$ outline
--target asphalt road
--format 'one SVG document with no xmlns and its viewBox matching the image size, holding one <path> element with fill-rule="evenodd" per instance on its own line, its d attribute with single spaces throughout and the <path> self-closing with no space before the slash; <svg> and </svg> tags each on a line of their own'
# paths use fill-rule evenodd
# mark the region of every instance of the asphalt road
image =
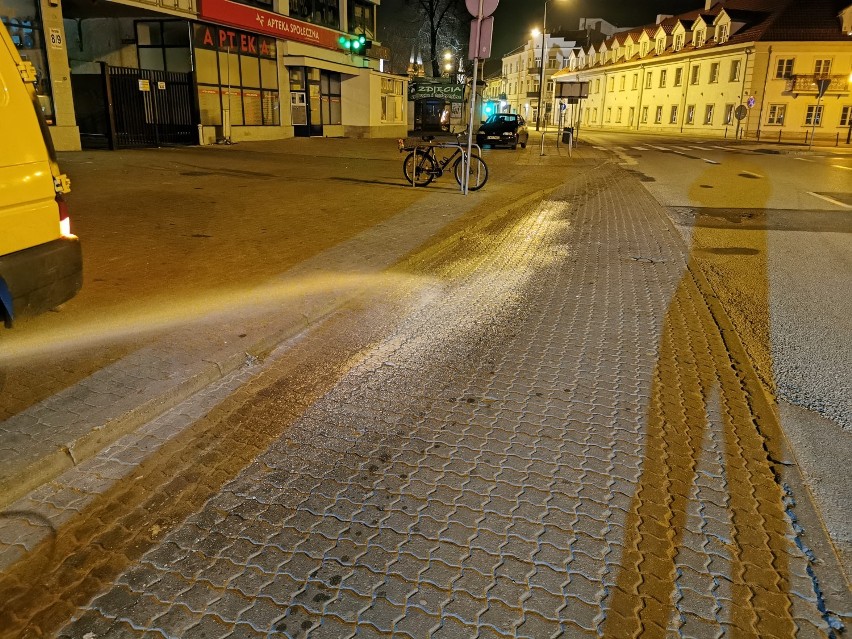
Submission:
<svg viewBox="0 0 852 639">
<path fill-rule="evenodd" d="M 776 146 L 652 136 L 585 132 L 584 140 L 611 153 L 618 162 L 638 173 L 646 188 L 667 208 L 673 221 L 693 246 L 692 256 L 702 267 L 737 328 L 737 332 L 767 388 L 775 394 L 785 430 L 821 504 L 824 517 L 850 541 L 847 511 L 852 495 L 845 464 L 852 454 L 852 297 L 852 152 L 832 149 L 816 149 L 810 152 Z"/>
</svg>

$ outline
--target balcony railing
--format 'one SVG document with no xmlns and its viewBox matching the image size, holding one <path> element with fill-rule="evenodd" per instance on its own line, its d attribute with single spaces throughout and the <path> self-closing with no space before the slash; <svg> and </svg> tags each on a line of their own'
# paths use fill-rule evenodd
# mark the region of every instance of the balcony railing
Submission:
<svg viewBox="0 0 852 639">
<path fill-rule="evenodd" d="M 540 65 L 532 65 L 534 66 L 529 66 L 527 69 L 527 74 L 530 75 L 536 74 L 540 74 L 541 70 L 541 69 Z"/>
<path fill-rule="evenodd" d="M 796 94 L 818 94 L 819 90 L 817 83 L 818 80 L 831 80 L 825 94 L 844 94 L 849 93 L 850 89 L 849 84 L 849 77 L 845 75 L 817 76 L 818 75 L 792 75 L 787 81 L 786 91 Z"/>
</svg>

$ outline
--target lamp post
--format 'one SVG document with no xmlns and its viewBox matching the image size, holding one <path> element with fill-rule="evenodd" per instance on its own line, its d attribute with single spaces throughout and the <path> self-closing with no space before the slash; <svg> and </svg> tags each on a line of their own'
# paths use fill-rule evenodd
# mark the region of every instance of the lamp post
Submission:
<svg viewBox="0 0 852 639">
<path fill-rule="evenodd" d="M 543 7 L 542 39 L 540 76 L 539 103 L 538 116 L 536 120 L 536 130 L 538 131 L 544 121 L 544 117 L 545 107 L 544 103 L 545 87 L 545 60 L 547 36 L 546 37 L 547 25 L 547 7 L 549 0 L 544 0 Z M 537 29 L 533 29 L 533 37 L 537 37 Z"/>
<path fill-rule="evenodd" d="M 540 127 L 543 118 L 544 106 L 545 57 L 546 41 L 546 16 L 547 0 L 544 3 L 544 17 L 543 28 L 541 34 L 542 39 L 540 61 L 540 79 L 538 107 L 536 122 L 536 131 L 540 131 Z M 532 34 L 533 38 L 538 37 L 538 29 L 533 29 Z"/>
</svg>

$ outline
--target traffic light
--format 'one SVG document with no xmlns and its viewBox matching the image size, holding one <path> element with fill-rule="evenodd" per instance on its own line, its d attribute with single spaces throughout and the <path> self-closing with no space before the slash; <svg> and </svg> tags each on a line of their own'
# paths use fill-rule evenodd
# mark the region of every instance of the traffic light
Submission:
<svg viewBox="0 0 852 639">
<path fill-rule="evenodd" d="M 363 53 L 372 46 L 372 41 L 366 39 L 365 35 L 353 35 L 351 36 L 341 35 L 338 40 L 339 44 L 344 50 L 355 53 Z"/>
</svg>

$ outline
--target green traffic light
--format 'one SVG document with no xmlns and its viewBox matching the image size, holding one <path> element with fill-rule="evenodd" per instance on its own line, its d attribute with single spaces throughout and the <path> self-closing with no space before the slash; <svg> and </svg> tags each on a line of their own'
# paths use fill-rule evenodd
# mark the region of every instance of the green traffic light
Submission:
<svg viewBox="0 0 852 639">
<path fill-rule="evenodd" d="M 351 42 L 347 40 L 343 43 L 344 48 L 349 49 L 351 48 L 352 44 Z"/>
<path fill-rule="evenodd" d="M 340 45 L 345 47 L 347 43 L 347 39 L 343 36 L 340 36 L 338 41 Z"/>
<path fill-rule="evenodd" d="M 362 45 L 366 43 L 366 39 L 364 35 L 360 35 L 358 39 L 358 43 Z"/>
<path fill-rule="evenodd" d="M 356 50 L 360 49 L 361 45 L 361 43 L 360 42 L 356 40 L 357 41 L 353 41 L 352 46 L 353 49 Z"/>
</svg>

